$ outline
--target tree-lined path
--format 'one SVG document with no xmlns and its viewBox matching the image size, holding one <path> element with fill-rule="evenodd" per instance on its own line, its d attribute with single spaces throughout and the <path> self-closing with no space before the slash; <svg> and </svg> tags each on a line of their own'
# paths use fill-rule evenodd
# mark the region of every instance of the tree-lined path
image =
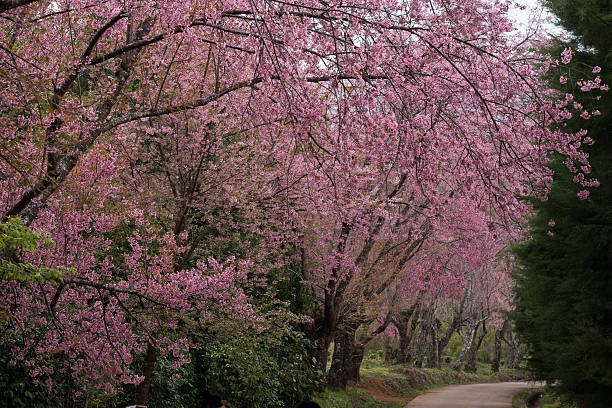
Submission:
<svg viewBox="0 0 612 408">
<path fill-rule="evenodd" d="M 600 183 L 591 166 L 590 146 L 595 141 L 582 123 L 602 115 L 599 101 L 609 88 L 598 60 L 572 60 L 583 48 L 568 44 L 543 53 L 546 38 L 536 31 L 520 32 L 508 15 L 515 0 L 0 0 L 0 405 L 39 408 L 123 407 L 135 404 L 156 408 L 196 408 L 218 396 L 237 408 L 284 408 L 310 398 L 323 383 L 340 391 L 359 381 L 363 358 L 384 355 L 390 376 L 401 376 L 410 368 L 474 372 L 478 362 L 491 361 L 491 375 L 499 373 L 502 360 L 513 371 L 531 351 L 508 314 L 514 307 L 514 279 L 519 259 L 510 252 L 518 243 L 539 235 L 550 242 L 564 237 L 564 218 L 546 212 L 533 232 L 528 222 L 538 201 L 546 200 L 561 166 L 572 183 L 572 198 L 580 206 Z M 596 300 L 580 309 L 599 311 L 599 290 L 585 291 L 594 275 L 570 256 L 549 258 L 590 273 L 538 292 L 567 302 L 567 311 L 577 310 L 564 288 L 575 286 Z M 587 338 L 611 332 L 603 325 L 582 334 Z M 609 253 L 603 244 L 572 251 Z M 608 220 L 592 224 L 608 237 Z M 568 382 L 553 372 L 544 378 Z"/>
<path fill-rule="evenodd" d="M 405 408 L 453 408 L 451 407 L 473 408 L 482 407 L 491 408 L 495 407 L 504 408 L 510 408 L 512 405 L 512 399 L 514 395 L 524 389 L 538 387 L 540 383 L 528 382 L 504 382 L 502 383 L 472 384 L 466 385 L 456 385 L 439 388 L 421 395 L 409 403 Z"/>
</svg>

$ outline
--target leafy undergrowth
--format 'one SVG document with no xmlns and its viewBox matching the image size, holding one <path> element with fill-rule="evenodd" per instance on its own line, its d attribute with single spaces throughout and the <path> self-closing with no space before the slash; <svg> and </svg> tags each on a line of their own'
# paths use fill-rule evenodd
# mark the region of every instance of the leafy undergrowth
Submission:
<svg viewBox="0 0 612 408">
<path fill-rule="evenodd" d="M 407 403 L 418 395 L 430 389 L 446 385 L 487 382 L 512 381 L 527 379 L 526 372 L 515 370 L 507 370 L 495 375 L 490 373 L 486 373 L 486 367 L 479 367 L 476 373 L 469 373 L 453 371 L 449 368 L 436 369 L 407 367 L 400 365 L 386 365 L 381 360 L 366 360 L 360 370 L 361 379 L 359 383 L 349 387 L 345 390 L 334 390 L 326 389 L 314 399 L 324 408 L 397 408 L 404 407 Z"/>
<path fill-rule="evenodd" d="M 534 396 L 541 395 L 544 389 L 540 388 L 538 389 L 529 389 L 523 390 L 518 393 L 514 395 L 512 402 L 512 408 L 532 408 L 540 405 L 534 405 L 529 402 L 534 400 Z"/>
<path fill-rule="evenodd" d="M 514 408 L 577 408 L 576 405 L 563 401 L 552 392 L 549 388 L 543 387 L 543 388 L 527 390 L 522 391 L 514 396 L 512 405 Z M 535 394 L 541 394 L 542 397 L 539 399 L 535 405 L 530 405 L 527 401 Z"/>
</svg>

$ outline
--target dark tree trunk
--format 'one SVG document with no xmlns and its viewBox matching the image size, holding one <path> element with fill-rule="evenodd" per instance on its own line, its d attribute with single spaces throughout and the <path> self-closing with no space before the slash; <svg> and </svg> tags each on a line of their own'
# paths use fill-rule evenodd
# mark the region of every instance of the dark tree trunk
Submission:
<svg viewBox="0 0 612 408">
<path fill-rule="evenodd" d="M 419 320 L 420 312 L 418 309 L 419 305 L 415 305 L 404 318 L 403 334 L 399 336 L 398 358 L 398 362 L 405 364 L 411 364 L 417 354 Z"/>
<path fill-rule="evenodd" d="M 396 349 L 394 349 L 392 339 L 388 336 L 384 336 L 383 339 L 384 354 L 384 358 L 385 362 L 390 362 L 393 360 L 398 358 L 398 353 Z"/>
<path fill-rule="evenodd" d="M 349 380 L 355 383 L 359 382 L 360 378 L 360 367 L 362 363 L 364 356 L 365 344 L 358 343 L 354 345 L 352 359 L 351 372 L 349 372 Z"/>
<path fill-rule="evenodd" d="M 333 279 L 329 279 L 325 292 L 321 310 L 319 310 L 312 325 L 307 326 L 305 331 L 310 339 L 316 341 L 317 346 L 312 351 L 312 356 L 316 359 L 319 370 L 325 375 L 327 366 L 328 350 L 330 345 L 336 334 L 338 323 L 338 312 L 341 308 L 343 301 L 343 294 L 346 289 L 350 279 L 338 280 L 339 267 L 333 267 L 332 274 Z M 338 261 L 339 265 L 340 254 L 344 253 L 347 240 L 352 228 L 350 224 L 343 222 L 336 248 Z M 302 262 L 304 262 L 304 255 L 302 255 Z"/>
<path fill-rule="evenodd" d="M 499 372 L 501 360 L 502 339 L 501 338 L 501 330 L 496 330 L 495 334 L 494 354 L 491 368 L 494 373 L 495 373 Z"/>
<path fill-rule="evenodd" d="M 320 333 L 307 333 L 309 339 L 314 341 L 316 345 L 309 350 L 309 358 L 316 361 L 317 368 L 321 373 L 325 373 L 327 368 L 327 364 L 329 353 L 329 348 L 332 341 L 332 337 L 330 336 L 321 335 Z"/>
<path fill-rule="evenodd" d="M 506 330 L 508 323 L 506 319 L 501 328 L 495 331 L 495 336 L 494 353 L 492 365 L 492 371 L 495 373 L 499 372 L 501 361 L 502 341 L 504 338 L 504 334 Z"/>
<path fill-rule="evenodd" d="M 441 323 L 438 319 L 434 319 L 432 315 L 429 325 L 430 339 L 431 339 L 430 350 L 427 363 L 427 367 L 432 368 L 440 368 L 440 343 L 438 335 Z"/>
<path fill-rule="evenodd" d="M 432 329 L 430 335 L 431 341 L 429 351 L 429 355 L 427 361 L 427 368 L 439 368 L 440 366 L 438 339 L 437 335 Z"/>
<path fill-rule="evenodd" d="M 476 372 L 476 355 L 482 344 L 483 340 L 487 333 L 485 322 L 483 319 L 481 328 L 483 328 L 477 341 L 473 342 L 472 346 L 469 351 L 467 359 L 466 368 L 467 371 Z"/>
<path fill-rule="evenodd" d="M 392 316 L 388 314 L 383 323 L 376 329 L 372 331 L 366 331 L 365 335 L 361 335 L 358 342 L 357 331 L 362 325 L 372 323 L 367 319 L 356 317 L 350 324 L 340 326 L 334 338 L 334 351 L 332 359 L 332 365 L 328 377 L 328 385 L 340 388 L 345 388 L 349 381 L 358 382 L 360 378 L 359 370 L 364 356 L 365 345 L 377 335 L 383 332 L 387 328 L 391 321 Z"/>
<path fill-rule="evenodd" d="M 398 313 L 394 313 L 393 318 L 393 323 L 398 330 L 398 342 L 397 359 L 400 364 L 409 364 L 414 356 L 411 349 L 411 343 L 418 325 L 418 313 L 416 313 L 418 308 L 418 300 L 412 307 L 407 310 Z"/>
<path fill-rule="evenodd" d="M 528 350 L 525 345 L 521 345 L 519 341 L 515 338 L 509 346 L 509 355 L 507 363 L 508 368 L 513 369 L 517 368 L 520 364 Z"/>
<path fill-rule="evenodd" d="M 522 345 L 521 344 L 518 336 L 514 335 L 511 328 L 509 326 L 507 329 L 507 334 L 505 339 L 508 346 L 508 351 L 507 368 L 513 369 L 517 368 L 520 364 L 524 356 L 527 352 L 527 347 Z"/>
<path fill-rule="evenodd" d="M 427 343 L 427 330 L 421 325 L 418 333 L 416 336 L 416 342 L 414 350 L 415 361 L 414 366 L 418 368 L 422 368 L 425 359 Z"/>
<path fill-rule="evenodd" d="M 361 363 L 360 354 L 362 359 L 363 349 L 359 350 L 355 343 L 355 330 L 347 329 L 338 330 L 334 338 L 334 347 L 331 366 L 327 378 L 327 384 L 331 387 L 345 389 L 349 380 L 359 376 L 359 365 L 354 366 Z"/>
<path fill-rule="evenodd" d="M 458 328 L 463 318 L 463 303 L 458 310 L 454 312 L 453 319 L 448 329 L 444 334 L 444 336 L 439 339 L 438 344 L 439 349 L 438 352 L 438 356 L 442 356 L 444 351 L 451 339 L 453 334 Z"/>
<path fill-rule="evenodd" d="M 146 406 L 148 398 L 148 395 L 152 379 L 157 355 L 156 350 L 149 342 L 147 349 L 145 360 L 145 365 L 143 374 L 144 378 L 143 382 L 140 384 L 138 394 L 136 401 L 136 405 Z"/>
<path fill-rule="evenodd" d="M 326 372 L 330 345 L 334 338 L 334 333 L 336 329 L 336 315 L 333 310 L 325 310 L 326 313 L 323 313 L 316 318 L 312 323 L 302 326 L 302 328 L 309 340 L 313 341 L 315 345 L 308 351 L 309 358 L 316 360 L 317 368 L 324 376 Z"/>
<path fill-rule="evenodd" d="M 398 362 L 401 364 L 408 364 L 411 359 L 410 346 L 412 334 L 413 333 L 408 331 L 408 325 L 404 325 L 400 328 L 398 328 L 399 332 L 397 356 Z"/>
<path fill-rule="evenodd" d="M 410 363 L 411 359 L 411 352 L 410 348 L 411 338 L 411 333 L 407 333 L 407 330 L 400 334 L 399 337 L 398 342 L 397 359 L 400 364 L 406 364 Z"/>
</svg>

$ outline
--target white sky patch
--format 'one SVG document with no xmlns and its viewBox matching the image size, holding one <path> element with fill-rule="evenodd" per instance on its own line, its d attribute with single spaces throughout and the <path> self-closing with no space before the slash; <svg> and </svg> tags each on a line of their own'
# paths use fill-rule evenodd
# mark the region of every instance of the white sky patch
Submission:
<svg viewBox="0 0 612 408">
<path fill-rule="evenodd" d="M 509 10 L 509 17 L 516 22 L 518 30 L 524 33 L 532 33 L 536 30 L 554 36 L 566 36 L 567 34 L 562 28 L 555 24 L 555 17 L 552 15 L 541 5 L 539 0 L 516 0 L 516 5 Z M 526 8 L 522 10 L 517 5 L 522 5 Z"/>
</svg>

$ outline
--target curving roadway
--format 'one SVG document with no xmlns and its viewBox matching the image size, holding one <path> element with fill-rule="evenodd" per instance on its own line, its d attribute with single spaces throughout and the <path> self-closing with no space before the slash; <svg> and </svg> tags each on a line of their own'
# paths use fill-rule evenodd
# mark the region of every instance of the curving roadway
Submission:
<svg viewBox="0 0 612 408">
<path fill-rule="evenodd" d="M 502 383 L 494 383 L 459 385 L 453 385 L 435 389 L 419 396 L 410 402 L 405 408 L 512 408 L 512 399 L 514 395 L 524 389 L 541 387 L 542 383 L 526 382 L 504 382 Z"/>
</svg>

